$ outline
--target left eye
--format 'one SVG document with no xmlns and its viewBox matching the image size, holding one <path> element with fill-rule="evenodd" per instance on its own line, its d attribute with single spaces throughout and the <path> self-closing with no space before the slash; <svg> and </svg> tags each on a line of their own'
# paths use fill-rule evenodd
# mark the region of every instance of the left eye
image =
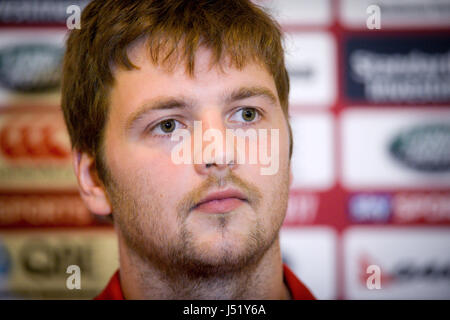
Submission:
<svg viewBox="0 0 450 320">
<path fill-rule="evenodd" d="M 230 120 L 235 121 L 242 122 L 240 121 L 244 120 L 244 122 L 254 122 L 256 118 L 258 120 L 260 116 L 260 113 L 254 108 L 247 107 L 245 108 L 239 109 L 238 111 L 234 113 L 230 119 Z"/>
</svg>

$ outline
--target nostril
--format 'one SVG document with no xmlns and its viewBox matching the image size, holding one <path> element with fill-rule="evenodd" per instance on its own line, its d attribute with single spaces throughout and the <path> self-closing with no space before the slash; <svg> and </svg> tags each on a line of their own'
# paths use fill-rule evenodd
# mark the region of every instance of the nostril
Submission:
<svg viewBox="0 0 450 320">
<path fill-rule="evenodd" d="M 205 166 L 206 168 L 210 168 L 212 166 L 216 164 L 214 163 L 206 163 Z M 236 164 L 235 161 L 231 161 L 226 165 L 232 167 Z M 221 165 L 220 167 L 222 167 Z"/>
</svg>

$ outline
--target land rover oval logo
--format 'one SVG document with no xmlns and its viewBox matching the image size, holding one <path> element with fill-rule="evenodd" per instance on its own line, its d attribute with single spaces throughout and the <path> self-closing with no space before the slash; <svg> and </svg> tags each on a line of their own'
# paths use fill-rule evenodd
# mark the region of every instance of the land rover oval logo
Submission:
<svg viewBox="0 0 450 320">
<path fill-rule="evenodd" d="M 60 81 L 60 72 L 62 60 L 63 49 L 49 44 L 20 44 L 0 49 L 0 84 L 4 87 L 13 90 L 23 92 L 39 92 L 52 90 L 58 88 Z"/>
<path fill-rule="evenodd" d="M 420 171 L 429 172 L 445 172 L 450 171 L 450 124 L 435 124 L 416 127 L 397 136 L 391 143 L 389 149 L 391 154 L 400 162 L 409 167 Z"/>
</svg>

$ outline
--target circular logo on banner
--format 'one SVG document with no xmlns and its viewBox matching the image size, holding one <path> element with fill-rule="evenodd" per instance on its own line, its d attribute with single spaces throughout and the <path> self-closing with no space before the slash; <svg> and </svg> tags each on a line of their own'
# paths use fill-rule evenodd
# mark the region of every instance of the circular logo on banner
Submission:
<svg viewBox="0 0 450 320">
<path fill-rule="evenodd" d="M 415 170 L 426 172 L 446 172 L 450 170 L 450 126 L 446 124 L 431 124 L 422 126 L 415 127 L 401 134 L 394 138 L 389 147 L 390 154 L 403 164 Z"/>
</svg>

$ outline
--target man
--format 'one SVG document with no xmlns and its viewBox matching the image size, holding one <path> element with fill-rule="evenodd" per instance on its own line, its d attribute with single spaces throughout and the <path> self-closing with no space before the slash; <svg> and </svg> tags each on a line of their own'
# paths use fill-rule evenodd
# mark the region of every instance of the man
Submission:
<svg viewBox="0 0 450 320">
<path fill-rule="evenodd" d="M 81 29 L 72 31 L 68 39 L 63 71 L 62 106 L 73 147 L 74 166 L 82 198 L 92 212 L 99 215 L 112 215 L 119 245 L 120 269 L 97 299 L 314 299 L 309 291 L 282 262 L 278 235 L 286 212 L 290 179 L 291 135 L 288 119 L 288 78 L 284 63 L 281 35 L 278 25 L 260 9 L 247 0 L 170 0 L 104 1 L 91 1 L 83 12 Z M 200 147 L 185 142 L 192 161 L 180 164 L 174 161 L 174 149 L 179 145 L 173 138 L 181 129 L 197 137 L 211 130 L 225 138 L 229 132 L 237 133 L 239 129 L 262 133 L 275 130 L 277 139 L 269 141 L 268 148 L 277 157 L 278 167 L 272 174 L 261 174 L 263 162 L 238 161 L 239 152 L 250 157 L 251 148 L 227 148 L 229 141 L 209 153 L 204 153 L 207 143 Z"/>
</svg>

